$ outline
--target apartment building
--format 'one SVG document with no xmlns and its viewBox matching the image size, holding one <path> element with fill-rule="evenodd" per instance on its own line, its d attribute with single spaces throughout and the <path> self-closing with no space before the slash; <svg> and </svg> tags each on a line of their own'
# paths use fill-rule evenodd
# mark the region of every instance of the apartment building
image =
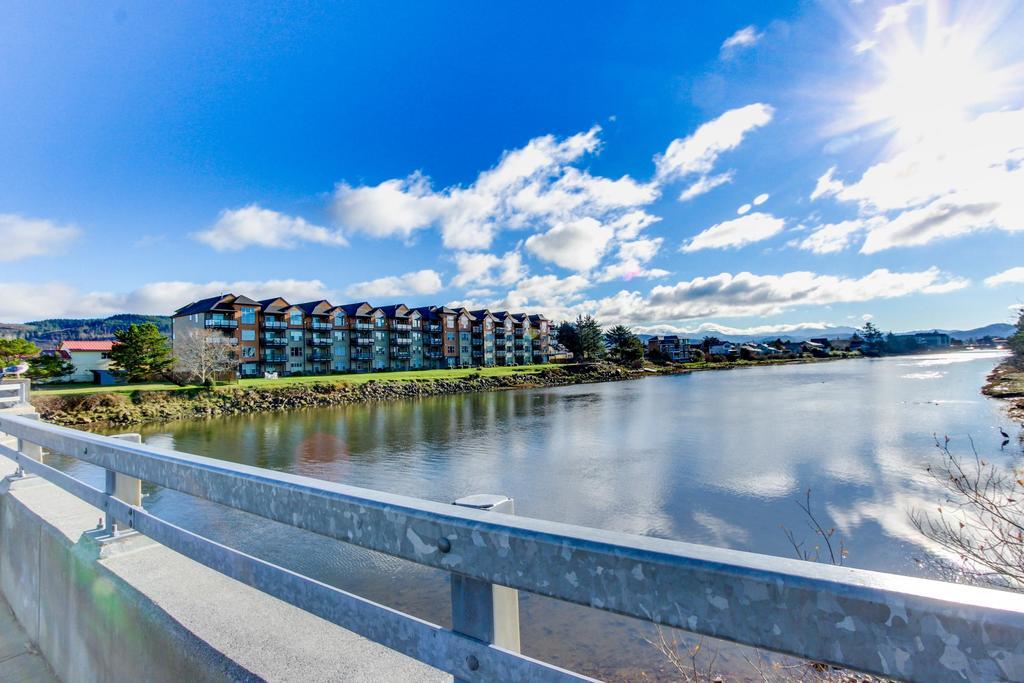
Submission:
<svg viewBox="0 0 1024 683">
<path fill-rule="evenodd" d="M 227 294 L 193 302 L 175 311 L 172 317 L 172 348 L 188 336 L 190 330 L 209 330 L 214 340 L 230 344 L 237 349 L 239 377 L 258 377 L 270 372 L 280 375 L 309 375 L 348 372 L 388 371 L 547 363 L 550 350 L 550 323 L 544 316 L 433 306 L 411 308 L 401 303 L 376 307 L 365 301 L 337 306 L 326 300 L 292 303 L 280 297 L 258 301 L 239 295 Z"/>
</svg>

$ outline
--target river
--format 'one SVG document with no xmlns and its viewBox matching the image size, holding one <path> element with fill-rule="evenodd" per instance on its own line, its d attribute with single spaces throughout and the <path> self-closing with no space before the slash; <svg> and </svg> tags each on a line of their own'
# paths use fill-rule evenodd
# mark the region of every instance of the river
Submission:
<svg viewBox="0 0 1024 683">
<path fill-rule="evenodd" d="M 815 540 L 797 503 L 810 490 L 813 509 L 848 549 L 848 566 L 934 577 L 929 546 L 907 520 L 910 509 L 933 510 L 942 495 L 924 469 L 935 456 L 934 435 L 950 437 L 952 450 L 967 454 L 971 437 L 981 453 L 994 457 L 1015 457 L 1000 449 L 999 426 L 1016 435 L 1020 427 L 1006 418 L 1003 405 L 978 393 L 985 377 L 1002 356 L 997 352 L 960 352 L 705 372 L 624 382 L 465 395 L 162 424 L 142 429 L 147 443 L 282 471 L 440 501 L 475 493 L 501 493 L 514 497 L 518 514 L 614 530 L 792 557 L 783 526 L 813 547 Z M 146 488 L 145 507 L 172 521 L 343 588 L 443 624 L 449 624 L 446 575 L 294 530 L 176 493 Z M 533 596 L 522 596 L 523 651 L 548 661 L 605 678 L 636 679 L 640 671 L 665 672 L 664 657 L 643 640 L 653 636 L 648 625 Z M 65 461 L 62 465 L 98 482 L 100 473 L 89 465 Z"/>
</svg>

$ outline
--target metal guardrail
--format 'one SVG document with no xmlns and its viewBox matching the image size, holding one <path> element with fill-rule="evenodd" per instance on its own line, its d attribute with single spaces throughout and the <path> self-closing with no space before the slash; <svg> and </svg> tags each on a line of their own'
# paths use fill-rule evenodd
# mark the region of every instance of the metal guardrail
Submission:
<svg viewBox="0 0 1024 683">
<path fill-rule="evenodd" d="M 29 401 L 30 384 L 29 380 L 10 380 L 6 381 L 0 381 L 0 409 L 12 408 L 27 405 Z"/>
<path fill-rule="evenodd" d="M 108 489 L 102 492 L 12 449 L 0 447 L 0 454 L 16 459 L 24 470 L 43 477 L 102 510 L 110 518 L 220 572 L 464 680 L 585 680 L 580 676 L 497 645 L 497 586 L 517 589 L 689 631 L 877 675 L 914 681 L 972 680 L 1024 680 L 1024 595 L 605 531 L 454 506 L 296 476 L 82 432 L 14 416 L 0 415 L 0 432 L 107 469 Z M 454 630 L 445 629 L 291 572 L 181 529 L 115 497 L 112 481 L 123 474 L 348 543 L 451 572 L 461 588 L 452 605 L 465 607 L 466 595 L 477 596 L 474 611 L 494 610 L 494 629 L 460 629 L 460 614 L 453 615 Z M 479 604 L 482 586 L 493 603 Z"/>
</svg>

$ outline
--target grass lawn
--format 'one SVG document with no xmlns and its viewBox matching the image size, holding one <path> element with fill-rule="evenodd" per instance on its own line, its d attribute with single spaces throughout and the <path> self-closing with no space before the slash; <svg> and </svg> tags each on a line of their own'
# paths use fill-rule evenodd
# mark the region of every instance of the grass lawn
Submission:
<svg viewBox="0 0 1024 683">
<path fill-rule="evenodd" d="M 553 365 L 523 365 L 525 366 L 455 369 L 425 370 L 329 375 L 283 377 L 273 380 L 258 378 L 241 380 L 237 383 L 221 385 L 227 388 L 240 387 L 272 387 L 298 384 L 321 383 L 363 383 L 373 380 L 382 382 L 439 379 L 455 379 L 471 376 L 490 377 L 517 374 L 534 374 Z M 142 383 L 102 386 L 84 383 L 66 383 L 32 388 L 32 395 L 51 395 L 109 393 L 143 391 L 181 391 L 198 388 L 194 386 L 181 387 L 169 382 Z"/>
</svg>

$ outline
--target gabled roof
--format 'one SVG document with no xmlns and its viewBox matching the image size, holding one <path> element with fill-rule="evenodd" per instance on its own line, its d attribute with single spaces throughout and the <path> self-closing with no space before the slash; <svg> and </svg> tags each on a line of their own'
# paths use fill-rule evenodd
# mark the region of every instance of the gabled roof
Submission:
<svg viewBox="0 0 1024 683">
<path fill-rule="evenodd" d="M 454 309 L 450 308 L 446 306 L 439 307 L 432 307 L 436 313 L 441 314 L 451 314 L 453 315 L 459 313 Z"/>
<path fill-rule="evenodd" d="M 492 312 L 492 316 L 496 319 L 503 322 L 507 318 L 511 315 L 506 311 L 501 311 L 497 312 Z"/>
<path fill-rule="evenodd" d="M 493 318 L 493 316 L 488 309 L 480 309 L 478 310 L 470 311 L 470 314 L 476 319 L 482 319 L 486 317 L 490 317 Z"/>
<path fill-rule="evenodd" d="M 532 314 L 528 316 L 532 323 L 533 322 L 548 322 L 549 320 L 542 314 Z"/>
<path fill-rule="evenodd" d="M 433 306 L 424 306 L 422 307 L 418 307 L 414 309 L 416 312 L 420 313 L 424 320 L 438 320 L 437 307 Z"/>
<path fill-rule="evenodd" d="M 510 314 L 514 322 L 518 323 L 529 324 L 529 318 L 526 314 L 520 313 L 515 314 Z"/>
<path fill-rule="evenodd" d="M 81 352 L 85 351 L 102 352 L 109 352 L 116 342 L 112 340 L 82 340 L 80 341 L 71 340 L 67 341 L 62 341 L 56 349 L 60 352 Z"/>
<path fill-rule="evenodd" d="M 366 301 L 341 305 L 340 307 L 348 316 L 368 315 L 375 309 Z"/>
<path fill-rule="evenodd" d="M 454 311 L 459 315 L 464 315 L 468 317 L 470 321 L 475 321 L 476 319 L 470 311 L 464 307 L 460 307 Z"/>
<path fill-rule="evenodd" d="M 238 295 L 232 303 L 234 304 L 249 305 L 258 306 L 260 303 L 248 297 L 242 295 Z"/>
<path fill-rule="evenodd" d="M 326 299 L 296 304 L 296 306 L 302 309 L 305 314 L 312 315 L 328 315 L 328 311 L 333 307 Z"/>
<path fill-rule="evenodd" d="M 408 315 L 409 309 L 405 304 L 395 304 L 380 307 L 379 310 L 383 311 L 386 317 L 390 318 L 401 317 L 405 317 Z"/>
<path fill-rule="evenodd" d="M 175 311 L 173 317 L 189 315 L 217 310 L 233 310 L 232 304 L 236 298 L 233 294 L 224 294 L 199 300 L 186 305 Z"/>
<path fill-rule="evenodd" d="M 282 314 L 292 306 L 282 297 L 272 298 L 259 301 L 260 306 L 264 313 L 273 314 Z"/>
</svg>

